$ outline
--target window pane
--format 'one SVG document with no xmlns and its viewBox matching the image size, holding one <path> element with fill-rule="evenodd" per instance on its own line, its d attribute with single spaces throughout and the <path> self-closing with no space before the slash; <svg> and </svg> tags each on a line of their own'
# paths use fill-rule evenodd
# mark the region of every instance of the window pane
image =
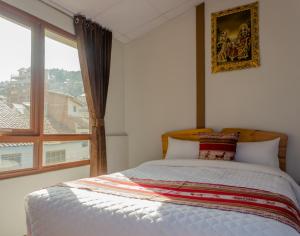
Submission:
<svg viewBox="0 0 300 236">
<path fill-rule="evenodd" d="M 78 56 L 78 51 L 74 42 L 61 36 L 46 30 L 45 45 L 45 109 L 44 132 L 47 134 L 72 134 L 89 133 L 89 117 L 87 105 L 85 97 Z"/>
<path fill-rule="evenodd" d="M 79 140 L 81 141 L 58 141 L 44 142 L 43 151 L 43 164 L 44 166 L 56 164 L 72 162 L 84 160 L 88 160 L 89 158 L 89 141 L 83 141 Z"/>
<path fill-rule="evenodd" d="M 31 29 L 20 25 L 0 16 L 0 66 L 0 124 L 0 129 L 26 129 L 30 128 L 30 101 L 31 79 Z"/>
<path fill-rule="evenodd" d="M 0 143 L 0 172 L 4 171 L 15 170 L 20 169 L 33 168 L 33 144 L 31 143 Z"/>
</svg>

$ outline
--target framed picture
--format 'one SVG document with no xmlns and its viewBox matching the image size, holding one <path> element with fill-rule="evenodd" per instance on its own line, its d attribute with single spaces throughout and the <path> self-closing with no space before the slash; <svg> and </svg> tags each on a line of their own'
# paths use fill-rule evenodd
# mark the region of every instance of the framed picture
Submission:
<svg viewBox="0 0 300 236">
<path fill-rule="evenodd" d="M 258 2 L 222 11 L 212 14 L 211 20 L 212 30 L 211 28 L 212 46 L 211 50 L 212 58 L 212 73 L 243 69 L 253 67 L 257 67 L 260 65 L 259 44 L 258 8 Z"/>
</svg>

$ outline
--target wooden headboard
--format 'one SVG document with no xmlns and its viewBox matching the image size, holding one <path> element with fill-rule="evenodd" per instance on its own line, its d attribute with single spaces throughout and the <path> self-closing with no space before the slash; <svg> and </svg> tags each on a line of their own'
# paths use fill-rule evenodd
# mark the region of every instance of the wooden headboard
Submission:
<svg viewBox="0 0 300 236">
<path fill-rule="evenodd" d="M 273 140 L 273 139 L 280 138 L 279 149 L 278 157 L 281 170 L 286 171 L 286 159 L 287 143 L 288 139 L 287 135 L 277 132 L 263 131 L 251 129 L 230 128 L 226 128 L 220 131 L 226 133 L 235 132 L 239 132 L 240 134 L 239 142 L 253 142 Z M 213 129 L 205 128 L 207 129 L 195 129 L 176 131 L 169 132 L 162 135 L 162 141 L 163 157 L 164 159 L 168 148 L 168 137 L 185 140 L 198 140 L 198 133 L 209 132 L 213 132 Z"/>
<path fill-rule="evenodd" d="M 195 140 L 195 141 L 199 140 L 199 138 L 198 134 L 200 133 L 213 132 L 213 129 L 206 128 L 204 129 L 194 129 L 186 130 L 174 131 L 168 132 L 162 135 L 162 143 L 163 157 L 164 159 L 168 148 L 168 137 L 185 140 Z"/>
<path fill-rule="evenodd" d="M 250 129 L 230 128 L 225 128 L 220 132 L 229 133 L 234 132 L 238 132 L 240 133 L 239 142 L 250 142 L 265 141 L 272 140 L 278 138 L 280 138 L 279 148 L 278 157 L 279 161 L 280 169 L 284 171 L 286 170 L 286 154 L 287 148 L 288 136 L 284 134 L 276 132 L 265 131 Z"/>
</svg>

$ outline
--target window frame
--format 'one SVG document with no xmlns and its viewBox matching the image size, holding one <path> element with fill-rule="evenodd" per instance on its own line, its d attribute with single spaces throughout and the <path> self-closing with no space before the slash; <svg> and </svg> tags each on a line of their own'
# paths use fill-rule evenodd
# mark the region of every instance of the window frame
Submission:
<svg viewBox="0 0 300 236">
<path fill-rule="evenodd" d="M 28 129 L 0 129 L 0 142 L 10 143 L 23 142 L 31 142 L 34 144 L 33 167 L 31 168 L 6 171 L 0 172 L 0 179 L 22 176 L 69 168 L 81 166 L 90 164 L 90 160 L 83 160 L 65 163 L 56 164 L 47 166 L 43 166 L 43 142 L 50 141 L 91 141 L 91 134 L 44 134 L 44 82 L 45 54 L 45 31 L 48 30 L 69 40 L 76 42 L 76 38 L 75 35 L 36 17 L 32 15 L 8 4 L 0 0 L 0 16 L 6 17 L 10 20 L 14 21 L 30 28 L 31 30 L 31 90 L 30 121 L 31 127 Z"/>
</svg>

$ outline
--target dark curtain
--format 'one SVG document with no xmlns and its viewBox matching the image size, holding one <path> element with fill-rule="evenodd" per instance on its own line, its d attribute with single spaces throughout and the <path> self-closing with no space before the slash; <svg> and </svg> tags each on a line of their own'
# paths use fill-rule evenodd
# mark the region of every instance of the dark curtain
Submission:
<svg viewBox="0 0 300 236">
<path fill-rule="evenodd" d="M 78 15 L 74 17 L 74 23 L 78 49 L 79 53 L 79 57 L 85 91 L 92 124 L 91 155 L 90 154 L 91 164 L 91 176 L 95 176 L 107 173 L 106 144 L 105 127 L 104 121 L 110 72 L 111 53 L 112 41 L 112 34 L 109 30 L 105 29 L 98 24 L 86 19 L 84 16 Z"/>
</svg>

